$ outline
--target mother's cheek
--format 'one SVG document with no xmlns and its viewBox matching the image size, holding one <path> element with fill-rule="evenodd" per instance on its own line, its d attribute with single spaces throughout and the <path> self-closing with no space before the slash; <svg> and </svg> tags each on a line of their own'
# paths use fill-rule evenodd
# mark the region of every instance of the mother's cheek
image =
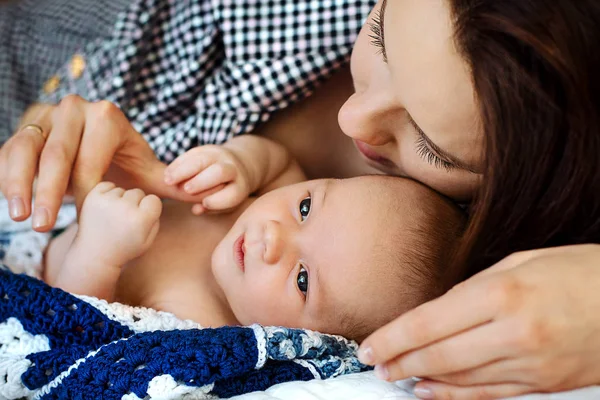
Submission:
<svg viewBox="0 0 600 400">
<path fill-rule="evenodd" d="M 465 170 L 457 169 L 449 170 L 432 165 L 422 158 L 412 149 L 412 154 L 402 156 L 402 163 L 401 167 L 403 171 L 407 176 L 424 184 L 444 195 L 460 203 L 467 203 L 471 201 L 483 182 L 483 175 L 479 174 L 475 174 Z"/>
</svg>

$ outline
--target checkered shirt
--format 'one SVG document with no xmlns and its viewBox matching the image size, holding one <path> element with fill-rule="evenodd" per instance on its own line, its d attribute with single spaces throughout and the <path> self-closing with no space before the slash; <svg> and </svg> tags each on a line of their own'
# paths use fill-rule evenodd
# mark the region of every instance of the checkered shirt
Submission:
<svg viewBox="0 0 600 400">
<path fill-rule="evenodd" d="M 22 114 L 28 106 L 35 101 L 44 82 L 58 70 L 73 54 L 78 49 L 93 40 L 110 37 L 111 28 L 116 20 L 118 13 L 123 11 L 130 4 L 130 0 L 8 0 L 0 0 L 0 145 L 9 137 L 16 128 Z"/>
<path fill-rule="evenodd" d="M 119 106 L 161 159 L 168 162 L 191 147 L 201 144 L 220 143 L 235 135 L 249 132 L 273 113 L 309 95 L 316 86 L 347 61 L 358 32 L 375 1 L 366 0 L 136 0 L 120 13 L 109 37 L 91 41 L 79 51 L 86 63 L 83 72 L 74 76 L 69 62 L 58 71 L 60 85 L 53 93 L 41 95 L 41 101 L 56 102 L 69 93 L 76 93 L 91 101 L 106 99 Z"/>
</svg>

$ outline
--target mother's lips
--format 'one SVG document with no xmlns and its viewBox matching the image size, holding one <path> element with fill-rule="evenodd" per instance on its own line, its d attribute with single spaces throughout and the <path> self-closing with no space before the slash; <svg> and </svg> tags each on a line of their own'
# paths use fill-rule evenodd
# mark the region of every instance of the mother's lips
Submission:
<svg viewBox="0 0 600 400">
<path fill-rule="evenodd" d="M 371 148 L 370 146 L 363 142 L 358 140 L 353 140 L 356 147 L 363 156 L 369 160 L 379 164 L 384 167 L 391 168 L 395 167 L 395 164 L 390 160 L 380 155 Z"/>
</svg>

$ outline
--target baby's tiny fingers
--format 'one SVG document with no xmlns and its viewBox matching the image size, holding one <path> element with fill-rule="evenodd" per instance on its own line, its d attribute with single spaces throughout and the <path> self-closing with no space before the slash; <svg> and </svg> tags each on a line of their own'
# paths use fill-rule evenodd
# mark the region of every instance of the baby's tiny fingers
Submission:
<svg viewBox="0 0 600 400">
<path fill-rule="evenodd" d="M 99 183 L 95 186 L 93 190 L 95 191 L 103 194 L 115 188 L 116 186 L 113 182 L 104 181 Z"/>
<path fill-rule="evenodd" d="M 201 204 L 196 204 L 192 206 L 192 213 L 195 215 L 199 215 L 203 214 L 206 210 L 206 208 Z"/>
<path fill-rule="evenodd" d="M 137 189 L 131 189 L 126 191 L 123 195 L 123 199 L 124 199 L 132 203 L 132 204 L 139 205 L 142 200 L 145 196 L 146 194 L 141 189 L 135 188 Z"/>
<path fill-rule="evenodd" d="M 224 188 L 224 189 L 209 196 L 204 199 L 202 204 L 206 209 L 211 210 L 227 210 L 235 207 L 242 203 L 247 195 L 246 193 L 242 193 L 238 186 L 234 184 L 230 184 Z"/>
<path fill-rule="evenodd" d="M 140 209 L 144 210 L 147 213 L 151 220 L 158 219 L 162 212 L 162 203 L 159 197 L 152 195 L 146 195 L 141 201 L 139 205 Z"/>
<path fill-rule="evenodd" d="M 126 190 L 120 187 L 115 187 L 110 190 L 108 190 L 105 194 L 113 197 L 120 198 L 124 196 L 125 191 Z"/>
<path fill-rule="evenodd" d="M 221 184 L 227 183 L 231 181 L 236 177 L 237 171 L 234 165 L 227 163 L 216 163 L 218 164 L 213 164 L 185 183 L 183 187 L 185 191 L 190 194 L 197 194 L 212 188 Z"/>
<path fill-rule="evenodd" d="M 206 169 L 216 161 L 212 154 L 208 153 L 204 154 L 198 154 L 198 152 L 191 152 L 191 151 L 182 155 L 170 164 L 165 170 L 164 175 L 165 183 L 171 185 L 178 184 L 193 177 L 195 175 Z"/>
</svg>

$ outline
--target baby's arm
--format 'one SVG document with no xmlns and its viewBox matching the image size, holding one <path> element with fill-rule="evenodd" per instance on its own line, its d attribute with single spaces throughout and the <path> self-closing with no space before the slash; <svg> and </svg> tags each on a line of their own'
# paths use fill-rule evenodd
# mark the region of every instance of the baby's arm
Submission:
<svg viewBox="0 0 600 400">
<path fill-rule="evenodd" d="M 101 182 L 89 193 L 84 202 L 79 218 L 79 225 L 77 234 L 65 257 L 63 264 L 48 283 L 69 292 L 88 295 L 112 301 L 116 284 L 119 277 L 122 265 L 146 251 L 152 243 L 158 231 L 162 204 L 156 196 L 147 196 L 139 189 L 125 191 L 108 182 Z"/>
<path fill-rule="evenodd" d="M 255 135 L 244 135 L 233 138 L 223 145 L 206 145 L 193 148 L 175 160 L 165 171 L 165 182 L 171 185 L 181 185 L 185 191 L 191 194 L 206 193 L 202 203 L 193 206 L 194 213 L 199 214 L 207 210 L 216 211 L 226 211 L 238 206 L 251 194 L 261 194 L 279 187 L 302 181 L 306 179 L 299 166 L 283 146 L 271 140 Z"/>
</svg>

